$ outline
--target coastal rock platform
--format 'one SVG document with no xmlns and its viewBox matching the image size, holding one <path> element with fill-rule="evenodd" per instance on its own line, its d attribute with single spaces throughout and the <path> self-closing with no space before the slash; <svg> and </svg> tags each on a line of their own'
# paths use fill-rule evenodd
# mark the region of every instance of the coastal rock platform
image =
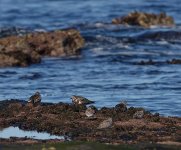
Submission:
<svg viewBox="0 0 181 150">
<path fill-rule="evenodd" d="M 161 116 L 157 113 L 153 114 L 146 110 L 142 108 L 127 107 L 122 103 L 118 104 L 114 107 L 111 108 L 103 107 L 97 110 L 97 111 L 93 117 L 88 117 L 85 115 L 86 107 L 85 105 L 77 105 L 65 103 L 60 102 L 56 104 L 50 103 L 42 103 L 37 106 L 33 106 L 25 101 L 15 100 L 5 100 L 0 102 L 0 128 L 2 129 L 11 126 L 15 126 L 21 129 L 26 130 L 35 130 L 39 132 L 47 132 L 51 134 L 63 136 L 67 139 L 74 141 L 86 141 L 106 143 L 117 144 L 133 144 L 146 142 L 149 143 L 170 143 L 174 145 L 181 145 L 181 117 L 167 117 Z M 99 124 L 108 118 L 112 118 L 112 124 L 110 127 L 99 129 Z M 11 143 L 13 141 L 11 140 L 1 138 L 0 141 L 1 144 L 9 142 Z M 138 112 L 142 112 L 144 114 L 140 117 L 134 117 Z M 14 140 L 15 142 L 18 138 Z"/>
</svg>

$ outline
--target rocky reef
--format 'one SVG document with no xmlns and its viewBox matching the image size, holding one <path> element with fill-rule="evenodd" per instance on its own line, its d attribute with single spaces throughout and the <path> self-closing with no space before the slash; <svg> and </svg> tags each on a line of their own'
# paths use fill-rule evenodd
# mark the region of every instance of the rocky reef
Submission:
<svg viewBox="0 0 181 150">
<path fill-rule="evenodd" d="M 172 17 L 171 16 L 167 16 L 166 13 L 162 13 L 158 14 L 149 13 L 139 12 L 135 11 L 130 13 L 126 16 L 119 17 L 112 20 L 112 23 L 115 24 L 132 25 L 140 26 L 145 27 L 149 27 L 153 25 L 166 26 L 172 26 L 174 25 L 174 21 Z"/>
<path fill-rule="evenodd" d="M 134 64 L 139 65 L 162 65 L 171 64 L 180 65 L 181 63 L 181 59 L 174 59 L 163 61 L 155 61 L 151 59 L 147 60 L 149 61 L 143 61 L 143 60 Z"/>
<path fill-rule="evenodd" d="M 25 35 L 19 36 L 13 36 L 5 37 L 0 39 L 0 67 L 11 66 L 27 66 L 33 63 L 38 63 L 41 61 L 41 57 L 46 56 L 51 56 L 55 57 L 62 56 L 69 56 L 76 55 L 80 53 L 80 48 L 83 47 L 84 43 L 84 39 L 83 39 L 78 31 L 73 29 L 68 29 L 70 30 L 60 30 L 49 32 L 42 32 L 30 33 Z"/>
<path fill-rule="evenodd" d="M 116 106 L 111 108 L 103 107 L 97 110 L 93 117 L 87 117 L 85 113 L 87 108 L 85 105 L 79 105 L 64 103 L 61 102 L 56 104 L 48 103 L 42 103 L 36 106 L 31 105 L 25 101 L 15 100 L 6 100 L 0 102 L 0 129 L 5 128 L 11 126 L 16 126 L 24 130 L 36 130 L 42 133 L 42 131 L 57 135 L 62 135 L 67 139 L 75 141 L 93 141 L 107 143 L 132 144 L 145 142 L 152 143 L 169 143 L 177 145 L 181 145 L 180 141 L 181 137 L 180 130 L 181 132 L 181 118 L 177 117 L 165 117 L 161 116 L 157 113 L 153 114 L 146 110 L 142 108 L 127 107 L 126 104 L 122 103 L 117 104 Z M 98 127 L 105 122 L 109 118 L 111 118 L 111 123 L 103 129 Z M 7 142 L 9 141 L 1 138 L 0 143 Z"/>
</svg>

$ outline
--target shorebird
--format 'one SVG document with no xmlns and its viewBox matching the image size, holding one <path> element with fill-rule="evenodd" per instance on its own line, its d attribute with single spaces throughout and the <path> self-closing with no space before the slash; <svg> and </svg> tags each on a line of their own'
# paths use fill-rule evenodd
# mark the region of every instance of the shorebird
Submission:
<svg viewBox="0 0 181 150">
<path fill-rule="evenodd" d="M 90 100 L 89 100 L 86 98 L 81 96 L 77 96 L 73 95 L 71 98 L 73 103 L 76 104 L 83 105 L 85 105 L 90 104 L 95 102 Z"/>
<path fill-rule="evenodd" d="M 94 106 L 90 106 L 86 109 L 85 114 L 87 117 L 93 117 L 96 112 L 96 107 Z"/>
<path fill-rule="evenodd" d="M 111 127 L 113 122 L 112 118 L 109 118 L 100 123 L 97 129 L 103 129 Z"/>
<path fill-rule="evenodd" d="M 41 102 L 41 96 L 39 92 L 37 92 L 29 98 L 28 103 L 37 104 Z"/>
<path fill-rule="evenodd" d="M 139 119 L 143 118 L 144 115 L 144 111 L 142 110 L 138 111 L 136 111 L 133 115 L 134 120 L 135 119 Z"/>
</svg>

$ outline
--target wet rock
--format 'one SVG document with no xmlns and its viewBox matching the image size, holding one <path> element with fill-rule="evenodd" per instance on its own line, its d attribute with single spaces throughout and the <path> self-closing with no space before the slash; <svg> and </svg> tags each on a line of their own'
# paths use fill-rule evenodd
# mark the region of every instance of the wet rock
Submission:
<svg viewBox="0 0 181 150">
<path fill-rule="evenodd" d="M 149 61 L 143 61 L 143 60 L 135 64 L 140 65 L 155 65 L 157 63 L 155 62 L 151 59 L 147 60 Z"/>
<path fill-rule="evenodd" d="M 174 25 L 174 21 L 172 17 L 171 16 L 167 16 L 165 13 L 155 14 L 140 12 L 135 11 L 130 13 L 126 16 L 121 17 L 113 19 L 112 22 L 114 24 L 118 24 L 131 25 L 135 25 L 145 27 L 149 27 L 153 25 L 169 26 L 173 26 Z"/>
<path fill-rule="evenodd" d="M 162 41 L 180 41 L 181 39 L 181 32 L 179 31 L 170 30 L 168 31 L 146 31 L 137 35 L 133 36 L 131 40 L 135 42 L 140 41 L 145 41 L 152 40 L 159 41 L 157 40 Z"/>
<path fill-rule="evenodd" d="M 98 129 L 103 129 L 108 128 L 112 126 L 113 122 L 112 118 L 109 118 L 103 121 L 99 124 Z"/>
<path fill-rule="evenodd" d="M 14 100 L 6 101 L 0 101 L 0 128 L 12 126 L 17 126 L 21 129 L 26 130 L 36 130 L 39 132 L 47 132 L 51 134 L 62 135 L 66 135 L 68 139 L 79 141 L 95 141 L 113 143 L 128 143 L 150 142 L 150 141 L 159 142 L 170 140 L 173 142 L 178 141 L 179 137 L 180 127 L 181 122 L 181 118 L 177 117 L 160 117 L 159 114 L 152 114 L 146 111 L 142 108 L 138 108 L 130 107 L 126 111 L 122 111 L 122 105 L 118 105 L 112 108 L 102 108 L 96 112 L 96 119 L 88 119 L 85 117 L 86 105 L 76 105 L 64 103 L 53 104 L 51 103 L 42 103 L 36 107 L 31 107 L 27 106 L 27 101 L 22 101 Z M 144 112 L 144 117 L 142 116 L 137 119 L 133 119 L 133 115 L 138 112 Z M 1 137 L 0 142 L 1 144 Z"/>
<path fill-rule="evenodd" d="M 18 66 L 25 67 L 33 63 L 37 63 L 41 62 L 41 58 L 40 58 L 39 54 L 35 53 L 37 52 L 32 52 L 31 54 L 25 53 L 21 51 L 14 51 L 10 52 L 0 52 L 0 67 L 14 66 Z"/>
<path fill-rule="evenodd" d="M 76 55 L 80 53 L 80 49 L 83 45 L 84 43 L 84 39 L 83 39 L 78 31 L 73 29 L 68 29 L 70 30 L 60 30 L 44 33 L 46 32 L 40 33 L 31 33 L 26 35 L 20 36 L 12 36 L 0 39 L 0 67 L 11 66 L 27 66 L 33 63 L 39 63 L 41 59 L 42 56 L 52 56 L 56 57 L 61 56 L 67 56 Z"/>
<path fill-rule="evenodd" d="M 120 112 L 126 112 L 127 111 L 127 107 L 126 104 L 122 103 L 118 104 L 115 106 L 115 111 L 119 113 Z"/>
<path fill-rule="evenodd" d="M 167 63 L 170 64 L 181 64 L 181 59 L 172 59 L 171 61 L 167 60 Z"/>
<path fill-rule="evenodd" d="M 181 64 L 181 60 L 179 59 L 175 59 L 163 61 L 155 61 L 151 59 L 147 60 L 149 61 L 145 61 L 143 60 L 134 64 L 139 65 L 159 65 L 172 64 Z"/>
<path fill-rule="evenodd" d="M 144 111 L 142 110 L 140 111 L 138 111 L 134 113 L 133 118 L 134 119 L 142 119 L 144 115 Z"/>
</svg>

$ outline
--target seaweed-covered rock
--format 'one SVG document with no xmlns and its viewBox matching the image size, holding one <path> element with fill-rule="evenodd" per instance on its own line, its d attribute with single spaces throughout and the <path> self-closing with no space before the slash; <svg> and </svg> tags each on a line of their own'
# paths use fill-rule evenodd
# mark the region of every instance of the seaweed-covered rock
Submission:
<svg viewBox="0 0 181 150">
<path fill-rule="evenodd" d="M 108 143 L 128 143 L 155 142 L 168 142 L 166 141 L 176 142 L 180 145 L 180 131 L 181 117 L 163 117 L 158 114 L 153 114 L 144 110 L 143 108 L 135 108 L 133 107 L 127 108 L 122 104 L 118 104 L 116 107 L 110 108 L 105 107 L 100 109 L 96 111 L 95 117 L 91 119 L 86 117 L 85 114 L 86 107 L 78 107 L 75 105 L 64 103 L 53 104 L 51 103 L 42 103 L 36 107 L 30 107 L 26 101 L 12 100 L 0 101 L 0 129 L 5 128 L 11 126 L 17 126 L 21 129 L 26 130 L 36 130 L 39 132 L 45 131 L 51 134 L 62 135 L 68 136 L 66 138 L 77 141 L 94 141 Z M 0 145 L 2 142 L 2 138 L 0 138 Z M 77 106 L 83 106 L 82 104 Z M 124 110 L 121 108 L 126 108 Z"/>
<path fill-rule="evenodd" d="M 30 54 L 24 53 L 20 51 L 15 51 L 17 52 L 0 52 L 0 67 L 13 66 L 20 66 L 24 67 L 29 65 L 33 63 L 39 63 L 41 60 L 40 56 L 36 52 L 32 52 L 32 54 Z"/>
<path fill-rule="evenodd" d="M 181 64 L 181 59 L 172 59 L 171 61 L 167 60 L 167 63 L 170 64 Z"/>
<path fill-rule="evenodd" d="M 141 60 L 140 62 L 134 63 L 137 65 L 160 65 L 173 64 L 177 64 L 177 65 L 181 64 L 181 59 L 175 59 L 174 57 L 174 59 L 163 61 L 154 61 L 151 59 L 147 61 Z"/>
<path fill-rule="evenodd" d="M 32 33 L 22 36 L 13 36 L 2 38 L 0 40 L 0 57 L 3 59 L 0 59 L 0 67 L 11 66 L 26 66 L 31 64 L 34 63 L 40 62 L 40 57 L 45 56 L 52 56 L 56 57 L 61 56 L 67 56 L 76 55 L 80 53 L 80 49 L 83 45 L 84 43 L 84 39 L 83 39 L 78 31 L 73 29 L 68 29 L 70 30 L 59 30 L 51 32 L 46 32 L 48 33 L 42 32 Z"/>
<path fill-rule="evenodd" d="M 130 13 L 126 16 L 116 18 L 112 20 L 112 23 L 115 24 L 133 25 L 135 25 L 145 27 L 149 27 L 153 25 L 170 26 L 174 25 L 174 21 L 172 17 L 170 16 L 168 16 L 164 13 L 157 14 L 149 13 L 139 12 L 135 11 Z"/>
</svg>

